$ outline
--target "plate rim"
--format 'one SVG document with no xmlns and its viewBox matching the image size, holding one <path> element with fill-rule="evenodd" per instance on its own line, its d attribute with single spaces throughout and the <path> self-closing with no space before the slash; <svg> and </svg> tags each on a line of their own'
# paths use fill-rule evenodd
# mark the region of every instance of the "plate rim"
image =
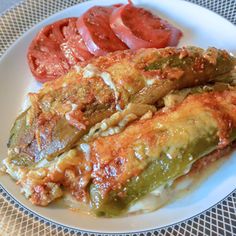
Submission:
<svg viewBox="0 0 236 236">
<path fill-rule="evenodd" d="M 35 212 L 20 202 L 10 193 L 3 187 L 0 182 L 0 193 L 3 197 L 5 191 L 6 196 L 5 195 L 5 199 L 11 204 L 15 204 L 14 205 L 19 211 L 23 212 L 28 215 L 29 214 L 24 212 L 29 212 L 33 215 L 29 217 L 31 217 L 37 220 L 34 218 L 39 218 L 41 222 L 42 221 L 44 221 L 43 223 L 49 222 L 54 225 L 65 228 L 70 230 L 82 232 L 84 233 L 104 235 L 127 235 L 127 232 L 123 232 L 117 233 L 105 232 L 91 231 L 81 229 L 63 224 L 47 218 Z M 150 229 L 146 230 L 133 231 L 129 231 L 128 233 L 132 234 L 136 234 L 147 233 L 151 231 L 159 231 L 163 229 L 168 229 L 180 224 L 185 223 L 190 220 L 192 220 L 191 221 L 216 207 L 224 201 L 225 201 L 232 196 L 233 198 L 233 194 L 236 194 L 236 188 L 233 190 L 227 195 L 222 199 L 208 208 L 201 212 L 190 217 L 174 223 L 168 225 Z M 23 208 L 22 210 L 19 208 Z"/>
</svg>

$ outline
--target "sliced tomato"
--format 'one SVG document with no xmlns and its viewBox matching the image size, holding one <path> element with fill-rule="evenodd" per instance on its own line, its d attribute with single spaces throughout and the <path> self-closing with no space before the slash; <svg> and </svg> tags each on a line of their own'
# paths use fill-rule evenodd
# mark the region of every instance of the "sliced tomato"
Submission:
<svg viewBox="0 0 236 236">
<path fill-rule="evenodd" d="M 52 24 L 48 26 L 47 27 L 52 30 L 49 30 L 49 36 L 48 34 L 49 38 L 50 38 L 59 44 L 63 43 L 65 38 L 63 33 L 63 29 L 66 27 L 68 27 L 71 18 L 66 18 L 55 22 Z"/>
<path fill-rule="evenodd" d="M 77 26 L 78 30 L 82 37 L 89 51 L 93 54 L 97 56 L 104 55 L 109 52 L 127 49 L 127 47 L 120 39 L 116 37 L 110 26 L 109 18 L 113 11 L 116 7 L 115 6 L 111 7 L 106 7 L 96 6 L 91 8 L 87 11 L 79 18 L 77 22 Z"/>
<path fill-rule="evenodd" d="M 145 9 L 136 7 L 131 4 L 127 4 L 115 9 L 112 13 L 110 19 L 110 25 L 112 29 L 115 33 L 128 47 L 132 49 L 147 48 L 155 47 L 156 48 L 160 48 L 168 46 L 175 46 L 178 44 L 179 40 L 182 35 L 182 32 L 172 26 L 167 22 L 158 17 L 153 15 L 152 13 Z"/>
<path fill-rule="evenodd" d="M 67 73 L 71 67 L 77 63 L 77 62 L 86 60 L 94 56 L 89 52 L 77 30 L 76 24 L 77 18 L 73 17 L 60 20 L 43 28 L 37 35 L 32 42 L 29 48 L 27 58 L 28 56 L 28 62 L 31 70 L 36 79 L 41 82 L 45 82 L 51 80 L 53 80 Z"/>
<path fill-rule="evenodd" d="M 93 56 L 88 50 L 81 36 L 78 31 L 76 26 L 76 22 L 78 18 L 70 18 L 69 20 L 69 24 L 63 28 L 63 34 L 65 38 L 65 42 L 61 44 L 61 49 L 68 60 L 69 63 L 73 65 L 77 63 L 79 61 L 84 61 L 89 59 Z"/>
<path fill-rule="evenodd" d="M 64 41 L 64 37 L 62 33 L 62 28 L 68 25 L 68 19 L 64 19 L 52 24 L 45 27 L 39 32 L 31 43 L 28 52 L 27 56 L 29 65 L 32 73 L 39 82 L 44 82 L 55 79 L 68 72 L 70 66 L 66 58 L 60 48 L 60 44 Z"/>
</svg>

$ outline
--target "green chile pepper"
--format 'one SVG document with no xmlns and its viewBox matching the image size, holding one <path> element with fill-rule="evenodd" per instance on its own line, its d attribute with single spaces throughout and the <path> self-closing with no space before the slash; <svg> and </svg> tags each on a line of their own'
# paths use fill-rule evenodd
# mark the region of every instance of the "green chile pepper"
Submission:
<svg viewBox="0 0 236 236">
<path fill-rule="evenodd" d="M 214 114 L 209 113 L 208 107 L 201 106 L 196 108 L 196 104 L 192 99 L 192 102 L 186 104 L 185 108 L 183 106 L 173 112 L 173 116 L 168 116 L 160 123 L 158 116 L 152 120 L 152 128 L 155 135 L 151 134 L 153 141 L 151 146 L 144 146 L 144 150 L 149 150 L 146 157 L 142 160 L 144 168 L 139 175 L 127 180 L 127 182 L 117 189 L 112 189 L 103 196 L 101 186 L 94 184 L 90 185 L 90 193 L 94 211 L 99 216 L 104 216 L 108 217 L 117 216 L 125 213 L 130 206 L 150 192 L 154 190 L 158 187 L 166 184 L 170 181 L 173 181 L 180 176 L 185 175 L 195 161 L 217 149 L 220 141 L 219 140 L 220 126 Z M 228 133 L 229 142 L 236 140 L 236 127 L 234 126 Z M 139 144 L 144 145 L 145 139 L 139 138 Z M 144 129 L 141 124 L 141 127 L 135 127 L 132 129 Z M 162 136 L 166 137 L 164 142 L 160 137 Z M 194 95 L 196 100 L 198 100 L 198 95 Z M 187 113 L 183 110 L 188 107 Z M 134 147 L 135 143 L 128 144 Z M 135 155 L 130 157 L 135 159 Z"/>
<path fill-rule="evenodd" d="M 80 96 L 80 100 L 86 98 L 91 91 L 104 91 L 104 95 L 111 99 L 97 106 L 98 100 L 82 108 L 81 112 L 87 120 L 89 124 L 85 129 L 80 130 L 73 126 L 63 117 L 59 117 L 52 128 L 49 123 L 45 125 L 45 129 L 49 126 L 48 130 L 52 133 L 50 137 L 45 140 L 40 150 L 37 145 L 35 134 L 38 118 L 36 117 L 30 127 L 27 127 L 26 120 L 27 113 L 33 108 L 30 108 L 18 117 L 11 131 L 8 145 L 10 157 L 16 165 L 31 165 L 46 158 L 50 160 L 62 153 L 70 149 L 82 136 L 88 132 L 91 126 L 101 121 L 116 112 L 115 105 L 122 105 L 123 109 L 130 103 L 154 104 L 158 100 L 173 90 L 199 85 L 214 80 L 216 76 L 230 72 L 233 68 L 236 60 L 224 51 L 210 48 L 206 51 L 193 47 L 180 49 L 170 48 L 156 50 L 158 49 L 147 49 L 139 51 L 135 54 L 131 53 L 108 66 L 104 70 L 111 74 L 111 79 L 119 94 L 119 98 L 114 102 L 111 95 L 115 92 L 113 86 L 107 86 L 103 81 L 100 86 L 96 80 L 92 85 L 90 81 L 79 85 L 77 79 L 73 82 L 75 85 L 73 89 L 77 88 L 81 90 Z M 55 101 L 60 94 L 63 86 L 63 82 L 61 85 L 51 93 Z M 98 67 L 96 61 L 109 60 L 110 55 L 95 59 L 91 63 Z M 127 67 L 132 71 L 128 82 L 126 81 Z M 66 98 L 71 91 L 66 91 L 65 96 Z M 64 79 L 58 79 L 58 84 Z M 99 67 L 103 67 L 102 62 Z M 39 93 L 44 93 L 44 89 Z M 148 72 L 154 72 L 152 75 Z M 97 90 L 96 86 L 101 88 Z M 117 65 L 117 72 L 115 69 Z"/>
</svg>

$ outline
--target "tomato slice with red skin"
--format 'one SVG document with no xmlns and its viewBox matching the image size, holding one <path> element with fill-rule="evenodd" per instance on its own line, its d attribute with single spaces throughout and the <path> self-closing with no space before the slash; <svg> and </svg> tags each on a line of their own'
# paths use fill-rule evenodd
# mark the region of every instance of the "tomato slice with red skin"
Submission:
<svg viewBox="0 0 236 236">
<path fill-rule="evenodd" d="M 32 73 L 39 82 L 44 82 L 55 79 L 67 73 L 70 68 L 67 60 L 62 52 L 60 48 L 60 43 L 62 43 L 64 38 L 62 32 L 61 34 L 61 29 L 68 24 L 68 19 L 64 19 L 57 22 L 47 26 L 42 29 L 36 36 L 31 43 L 28 52 L 27 56 L 29 65 Z"/>
<path fill-rule="evenodd" d="M 75 65 L 78 61 L 84 61 L 89 59 L 94 56 L 88 51 L 88 50 L 81 36 L 78 31 L 76 26 L 76 22 L 78 18 L 71 18 L 70 17 L 68 26 L 65 26 L 62 31 L 65 38 L 65 42 L 61 44 L 61 49 L 71 65 Z"/>
<path fill-rule="evenodd" d="M 119 50 L 123 50 L 128 48 L 115 34 L 110 27 L 110 23 L 109 19 L 112 12 L 116 7 L 115 6 L 107 7 L 96 6 L 91 8 L 80 17 L 77 21 L 77 26 L 78 30 L 84 41 L 89 51 L 93 54 L 97 56 L 104 55 L 109 52 L 111 52 Z"/>
<path fill-rule="evenodd" d="M 51 32 L 49 36 L 50 38 L 59 44 L 63 43 L 65 38 L 63 34 L 63 29 L 68 26 L 69 23 L 71 18 L 67 18 L 57 21 L 47 27 L 51 28 Z"/>
<path fill-rule="evenodd" d="M 154 47 L 155 48 L 160 48 L 168 46 L 175 46 L 178 44 L 179 40 L 182 35 L 182 32 L 172 26 L 167 22 L 156 16 L 155 16 L 150 12 L 142 8 L 137 8 L 131 4 L 127 4 L 120 7 L 114 10 L 111 15 L 110 20 L 110 24 L 112 29 L 119 38 L 131 49 L 148 48 Z"/>
<path fill-rule="evenodd" d="M 28 54 L 27 56 L 29 65 L 32 73 L 38 81 L 43 82 L 55 79 L 67 73 L 72 66 L 76 64 L 80 61 L 88 60 L 93 56 L 88 50 L 85 45 L 80 35 L 77 30 L 76 25 L 77 18 L 73 17 L 74 18 L 66 18 L 44 27 L 37 35 L 32 42 L 28 50 Z"/>
<path fill-rule="evenodd" d="M 159 48 L 167 46 L 176 46 L 182 36 L 182 32 L 169 24 L 169 23 L 155 16 L 145 9 L 135 7 L 134 7 L 130 0 L 128 5 L 118 4 L 108 7 L 96 6 L 91 8 L 79 18 L 73 17 L 60 20 L 43 28 L 37 35 L 32 42 L 29 48 L 27 56 L 30 68 L 33 74 L 38 81 L 43 82 L 56 79 L 69 71 L 71 67 L 75 65 L 79 62 L 89 60 L 93 55 L 97 56 L 104 55 L 110 52 L 129 48 L 134 49 L 154 47 Z"/>
</svg>

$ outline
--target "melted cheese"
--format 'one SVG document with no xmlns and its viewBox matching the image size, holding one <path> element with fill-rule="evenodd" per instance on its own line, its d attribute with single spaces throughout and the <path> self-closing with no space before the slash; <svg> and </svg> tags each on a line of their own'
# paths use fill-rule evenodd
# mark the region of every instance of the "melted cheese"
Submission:
<svg viewBox="0 0 236 236">
<path fill-rule="evenodd" d="M 83 77 L 86 78 L 91 78 L 97 76 L 101 75 L 100 74 L 100 70 L 99 72 L 98 68 L 91 64 L 89 64 L 84 68 L 83 69 Z"/>
<path fill-rule="evenodd" d="M 114 91 L 114 95 L 116 100 L 116 104 L 118 102 L 119 96 L 120 95 L 118 89 L 117 91 L 115 83 L 112 80 L 111 76 L 108 72 L 104 72 L 100 71 L 97 67 L 91 64 L 88 64 L 87 66 L 82 69 L 83 76 L 85 78 L 100 77 L 109 88 Z M 118 104 L 117 105 L 117 110 L 120 110 L 120 108 Z M 80 72 L 81 70 L 81 69 L 79 70 Z"/>
<path fill-rule="evenodd" d="M 118 90 L 117 90 L 115 85 L 111 78 L 110 74 L 106 72 L 102 72 L 100 75 L 100 76 L 103 80 L 105 84 L 109 86 L 114 92 L 115 97 L 116 101 L 117 103 L 119 98 L 119 94 Z M 118 109 L 119 111 L 119 106 Z"/>
</svg>

